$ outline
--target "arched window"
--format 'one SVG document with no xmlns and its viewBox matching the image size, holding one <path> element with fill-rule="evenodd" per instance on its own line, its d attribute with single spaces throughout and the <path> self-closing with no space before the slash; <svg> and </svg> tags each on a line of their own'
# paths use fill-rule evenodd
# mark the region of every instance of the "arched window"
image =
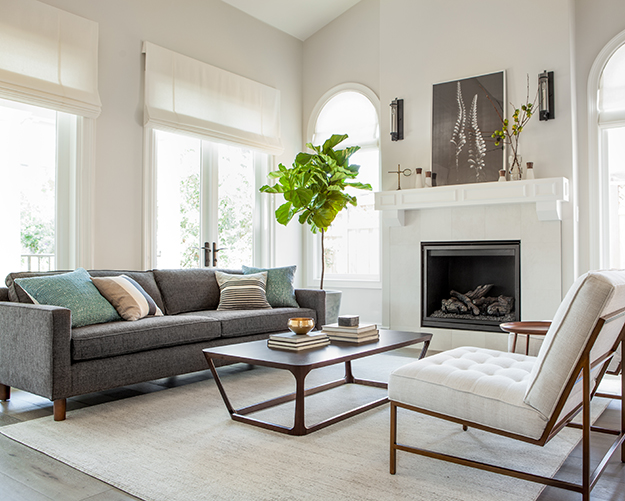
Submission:
<svg viewBox="0 0 625 501">
<path fill-rule="evenodd" d="M 332 90 L 321 99 L 312 115 L 309 136 L 313 145 L 320 145 L 333 134 L 346 134 L 350 137 L 338 146 L 342 147 L 358 145 L 360 149 L 351 158 L 351 163 L 361 165 L 357 181 L 371 184 L 374 191 L 352 190 L 358 201 L 358 207 L 350 206 L 339 214 L 325 235 L 326 257 L 326 266 L 325 275 L 326 281 L 359 281 L 378 282 L 380 277 L 380 215 L 374 208 L 374 192 L 379 190 L 380 165 L 378 109 L 379 103 L 374 93 L 368 88 L 354 84 L 348 84 Z M 313 269 L 312 278 L 318 280 L 320 273 L 319 245 L 313 245 L 315 250 L 308 260 L 309 269 Z"/>
<path fill-rule="evenodd" d="M 597 121 L 599 129 L 597 155 L 599 164 L 597 169 L 599 185 L 600 240 L 599 262 L 594 264 L 600 267 L 625 268 L 625 42 L 625 37 L 621 37 L 620 46 L 611 52 L 600 73 L 597 97 Z"/>
</svg>

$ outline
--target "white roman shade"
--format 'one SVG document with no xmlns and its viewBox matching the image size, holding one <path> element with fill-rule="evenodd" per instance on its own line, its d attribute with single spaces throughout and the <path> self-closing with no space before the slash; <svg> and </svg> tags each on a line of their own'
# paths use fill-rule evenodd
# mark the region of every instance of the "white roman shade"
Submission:
<svg viewBox="0 0 625 501">
<path fill-rule="evenodd" d="M 600 86 L 599 101 L 599 123 L 605 124 L 625 121 L 625 45 L 622 45 L 611 57 L 605 67 L 602 74 Z"/>
<path fill-rule="evenodd" d="M 148 42 L 144 42 L 143 51 L 146 55 L 145 74 L 145 105 L 144 124 L 167 129 L 180 130 L 242 145 L 276 155 L 283 152 L 280 136 L 280 94 L 278 90 Z"/>
<path fill-rule="evenodd" d="M 95 119 L 100 114 L 101 104 L 98 92 L 98 24 L 35 0 L 0 0 L 0 97 Z"/>
</svg>

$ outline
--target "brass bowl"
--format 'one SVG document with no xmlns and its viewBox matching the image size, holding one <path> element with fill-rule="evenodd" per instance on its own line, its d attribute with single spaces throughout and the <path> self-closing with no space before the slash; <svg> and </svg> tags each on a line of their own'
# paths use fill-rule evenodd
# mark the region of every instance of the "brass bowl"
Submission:
<svg viewBox="0 0 625 501">
<path fill-rule="evenodd" d="M 297 317 L 293 318 L 290 318 L 287 323 L 289 330 L 296 334 L 308 334 L 315 326 L 315 322 L 313 318 L 305 317 Z"/>
</svg>

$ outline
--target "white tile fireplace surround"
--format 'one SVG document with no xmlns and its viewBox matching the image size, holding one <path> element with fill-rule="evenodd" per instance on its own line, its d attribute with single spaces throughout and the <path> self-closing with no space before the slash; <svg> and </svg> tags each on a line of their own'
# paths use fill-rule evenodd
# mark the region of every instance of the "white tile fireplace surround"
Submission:
<svg viewBox="0 0 625 501">
<path fill-rule="evenodd" d="M 521 262 L 521 320 L 550 320 L 561 302 L 562 292 L 561 268 L 562 262 L 561 227 L 559 205 L 568 201 L 568 181 L 564 178 L 549 179 L 427 188 L 376 193 L 376 209 L 384 211 L 384 270 L 383 291 L 385 306 L 384 324 L 396 330 L 420 330 L 421 286 L 421 242 L 496 240 L 520 240 Z M 422 328 L 434 334 L 431 349 L 442 350 L 466 345 L 507 350 L 507 333 Z"/>
</svg>

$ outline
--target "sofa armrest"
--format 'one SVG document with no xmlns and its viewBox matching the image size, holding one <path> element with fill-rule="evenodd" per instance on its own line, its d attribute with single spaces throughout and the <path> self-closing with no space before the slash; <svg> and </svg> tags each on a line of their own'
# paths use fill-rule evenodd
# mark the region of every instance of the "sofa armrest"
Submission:
<svg viewBox="0 0 625 501">
<path fill-rule="evenodd" d="M 0 384 L 14 387 L 54 400 L 69 397 L 71 386 L 71 313 L 69 309 L 53 306 L 6 302 L 0 302 Z"/>
<path fill-rule="evenodd" d="M 9 301 L 8 288 L 6 287 L 0 287 L 0 302 L 7 301 Z"/>
<path fill-rule="evenodd" d="M 325 298 L 326 294 L 324 290 L 316 289 L 295 289 L 295 294 L 296 300 L 300 307 L 312 309 L 316 311 L 317 320 L 315 330 L 320 330 L 326 323 L 326 302 Z"/>
</svg>

